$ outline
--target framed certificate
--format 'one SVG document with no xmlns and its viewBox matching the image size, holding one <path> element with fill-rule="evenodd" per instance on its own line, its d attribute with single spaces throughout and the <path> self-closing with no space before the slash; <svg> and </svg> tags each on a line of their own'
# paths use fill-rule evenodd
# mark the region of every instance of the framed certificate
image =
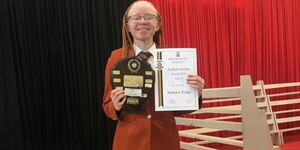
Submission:
<svg viewBox="0 0 300 150">
<path fill-rule="evenodd" d="M 154 57 L 155 77 L 155 111 L 170 111 L 191 110 L 195 110 L 199 109 L 198 93 L 196 89 L 187 84 L 187 78 L 188 74 L 197 74 L 197 56 L 195 48 L 166 48 L 162 49 L 156 49 Z"/>
</svg>

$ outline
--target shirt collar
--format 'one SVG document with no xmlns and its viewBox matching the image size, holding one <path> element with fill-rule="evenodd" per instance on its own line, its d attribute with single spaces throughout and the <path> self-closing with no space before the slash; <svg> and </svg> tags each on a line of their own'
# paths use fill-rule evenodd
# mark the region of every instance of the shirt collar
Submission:
<svg viewBox="0 0 300 150">
<path fill-rule="evenodd" d="M 133 43 L 133 48 L 135 52 L 136 57 L 141 51 L 142 51 L 139 47 L 134 44 Z M 154 42 L 153 44 L 148 50 L 154 57 L 154 50 L 156 49 L 156 45 Z"/>
</svg>

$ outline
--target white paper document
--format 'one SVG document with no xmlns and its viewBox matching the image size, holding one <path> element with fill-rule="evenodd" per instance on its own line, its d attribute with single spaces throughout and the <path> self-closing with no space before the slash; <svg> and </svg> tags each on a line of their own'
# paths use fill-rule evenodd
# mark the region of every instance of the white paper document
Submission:
<svg viewBox="0 0 300 150">
<path fill-rule="evenodd" d="M 164 111 L 195 110 L 199 109 L 198 93 L 196 89 L 187 84 L 187 80 L 188 74 L 197 74 L 197 56 L 195 48 L 167 48 L 163 49 L 156 49 L 154 57 L 155 77 L 155 111 Z"/>
</svg>

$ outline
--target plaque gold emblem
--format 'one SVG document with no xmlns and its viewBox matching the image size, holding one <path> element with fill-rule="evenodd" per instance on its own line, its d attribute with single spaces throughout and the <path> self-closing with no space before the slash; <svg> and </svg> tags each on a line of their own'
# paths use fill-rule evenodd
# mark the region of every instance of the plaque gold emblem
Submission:
<svg viewBox="0 0 300 150">
<path fill-rule="evenodd" d="M 141 66 L 141 64 L 139 60 L 137 59 L 131 59 L 130 61 L 129 59 L 127 66 L 128 64 L 128 69 L 133 73 L 135 73 L 139 71 Z"/>
<path fill-rule="evenodd" d="M 139 104 L 139 100 L 137 98 L 133 98 L 131 97 L 127 99 L 127 104 L 130 104 L 135 105 Z"/>
</svg>

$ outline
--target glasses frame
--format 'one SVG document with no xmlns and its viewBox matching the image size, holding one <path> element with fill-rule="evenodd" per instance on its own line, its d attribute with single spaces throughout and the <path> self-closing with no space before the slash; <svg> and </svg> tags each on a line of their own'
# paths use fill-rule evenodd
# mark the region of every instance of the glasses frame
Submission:
<svg viewBox="0 0 300 150">
<path fill-rule="evenodd" d="M 152 19 L 157 18 L 157 15 L 151 14 L 148 14 L 144 15 L 137 15 L 129 16 L 128 18 L 128 22 L 132 21 L 135 22 L 140 21 L 143 17 L 144 20 L 149 21 L 154 20 Z"/>
</svg>

